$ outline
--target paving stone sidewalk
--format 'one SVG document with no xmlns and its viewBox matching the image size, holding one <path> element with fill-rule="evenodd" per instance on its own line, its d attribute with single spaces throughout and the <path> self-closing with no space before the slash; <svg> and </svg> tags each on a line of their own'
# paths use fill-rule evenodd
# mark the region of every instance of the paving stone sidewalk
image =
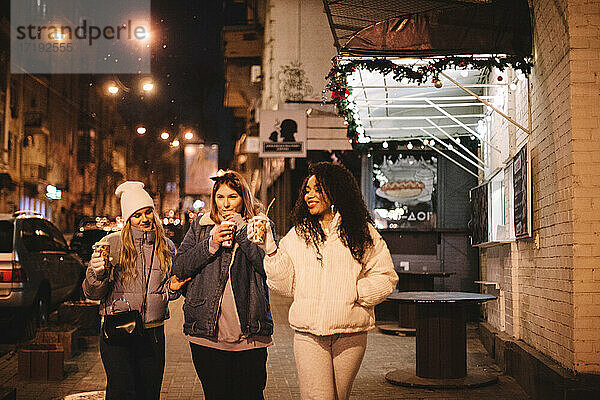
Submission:
<svg viewBox="0 0 600 400">
<path fill-rule="evenodd" d="M 502 399 L 528 400 L 527 395 L 513 379 L 503 374 L 487 355 L 474 330 L 469 328 L 468 351 L 468 362 L 470 367 L 476 366 L 499 374 L 499 383 L 483 388 L 459 390 L 430 390 L 399 387 L 389 384 L 384 377 L 385 373 L 396 368 L 414 365 L 415 351 L 415 338 L 385 335 L 376 330 L 369 333 L 367 352 L 352 390 L 351 400 L 367 399 L 388 400 L 447 399 L 452 400 L 475 399 L 498 400 Z M 65 379 L 58 382 L 22 381 L 17 376 L 17 355 L 12 351 L 0 357 L 0 385 L 17 388 L 17 400 L 58 400 L 77 393 L 103 390 L 105 386 L 105 377 L 97 345 L 75 356 L 65 364 Z M 202 388 L 194 370 L 188 344 L 182 334 L 182 299 L 170 304 L 172 318 L 166 324 L 166 365 L 161 396 L 161 400 L 203 399 Z M 290 300 L 272 294 L 271 300 L 272 310 L 275 323 L 274 346 L 269 348 L 268 363 L 268 379 L 264 397 L 268 400 L 294 400 L 300 398 L 292 347 L 292 331 L 287 322 L 287 316 Z M 97 394 L 87 399 L 99 399 Z"/>
</svg>

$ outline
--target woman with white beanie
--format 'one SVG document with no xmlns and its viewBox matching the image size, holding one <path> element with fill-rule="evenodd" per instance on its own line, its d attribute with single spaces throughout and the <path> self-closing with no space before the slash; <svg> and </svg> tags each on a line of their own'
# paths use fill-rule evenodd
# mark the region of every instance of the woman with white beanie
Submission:
<svg viewBox="0 0 600 400">
<path fill-rule="evenodd" d="M 97 249 L 93 253 L 82 287 L 87 298 L 101 300 L 100 311 L 103 321 L 100 345 L 100 353 L 107 377 L 106 399 L 159 399 L 164 369 L 165 351 L 164 321 L 169 318 L 168 301 L 177 298 L 179 290 L 184 283 L 171 276 L 171 269 L 176 247 L 166 236 L 152 199 L 144 189 L 144 183 L 128 181 L 118 186 L 115 193 L 120 199 L 124 227 L 121 231 L 110 234 L 101 241 L 110 244 L 109 266 Z M 135 315 L 139 322 L 125 320 L 114 325 L 115 318 Z M 120 335 L 113 334 L 115 330 L 124 333 Z M 122 313 L 133 309 L 134 313 Z"/>
</svg>

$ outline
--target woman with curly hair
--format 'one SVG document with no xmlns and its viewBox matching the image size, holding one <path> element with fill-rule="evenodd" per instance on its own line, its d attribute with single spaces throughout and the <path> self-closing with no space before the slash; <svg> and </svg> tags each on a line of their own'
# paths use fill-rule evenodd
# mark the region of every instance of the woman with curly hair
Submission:
<svg viewBox="0 0 600 400">
<path fill-rule="evenodd" d="M 265 249 L 267 256 L 264 262 L 268 286 L 276 292 L 293 298 L 289 313 L 289 322 L 294 331 L 294 351 L 302 399 L 348 399 L 352 385 L 363 358 L 367 341 L 367 331 L 375 327 L 374 306 L 384 300 L 393 290 L 398 280 L 387 245 L 372 224 L 372 220 L 362 198 L 358 184 L 350 172 L 343 166 L 322 161 L 311 166 L 292 214 L 293 227 L 277 246 L 270 229 L 266 229 Z"/>
</svg>

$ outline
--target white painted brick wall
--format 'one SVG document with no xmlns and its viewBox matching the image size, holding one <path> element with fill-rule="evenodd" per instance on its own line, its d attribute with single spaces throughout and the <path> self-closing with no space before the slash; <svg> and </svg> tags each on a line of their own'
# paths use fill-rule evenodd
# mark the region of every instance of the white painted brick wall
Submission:
<svg viewBox="0 0 600 400">
<path fill-rule="evenodd" d="M 536 249 L 533 240 L 520 240 L 516 243 L 483 250 L 481 258 L 484 280 L 497 280 L 506 292 L 506 332 L 521 339 L 566 367 L 581 372 L 600 373 L 600 244 L 600 158 L 598 154 L 600 146 L 600 0 L 533 0 L 535 54 L 535 66 L 531 79 L 531 100 L 533 132 L 529 139 L 532 161 L 533 205 L 533 229 L 540 239 L 540 249 Z M 514 94 L 514 114 L 519 122 L 527 119 L 526 89 L 521 83 Z M 488 320 L 498 327 L 498 306 L 491 303 L 488 309 Z M 516 149 L 527 137 L 517 130 L 514 139 Z"/>
<path fill-rule="evenodd" d="M 600 139 L 598 132 L 600 125 L 600 0 L 569 0 L 568 15 L 570 40 L 571 98 L 573 165 L 571 170 L 573 175 L 573 273 L 573 313 L 574 369 L 580 372 L 600 373 L 600 264 L 600 173 L 600 158 L 597 153 L 600 148 Z"/>
</svg>

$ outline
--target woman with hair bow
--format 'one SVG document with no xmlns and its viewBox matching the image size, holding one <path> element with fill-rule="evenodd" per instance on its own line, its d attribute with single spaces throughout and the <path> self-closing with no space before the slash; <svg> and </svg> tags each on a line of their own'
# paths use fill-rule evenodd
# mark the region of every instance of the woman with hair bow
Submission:
<svg viewBox="0 0 600 400">
<path fill-rule="evenodd" d="M 264 249 L 247 238 L 247 226 L 250 219 L 258 214 L 259 205 L 255 202 L 243 177 L 235 171 L 220 171 L 215 177 L 210 200 L 211 210 L 193 221 L 179 249 L 174 262 L 173 271 L 180 280 L 191 279 L 186 288 L 184 310 L 185 320 L 183 330 L 189 341 L 195 369 L 202 384 L 206 399 L 249 400 L 262 399 L 267 377 L 266 367 L 267 349 L 272 343 L 273 323 L 271 315 L 265 271 L 263 267 Z"/>
</svg>

